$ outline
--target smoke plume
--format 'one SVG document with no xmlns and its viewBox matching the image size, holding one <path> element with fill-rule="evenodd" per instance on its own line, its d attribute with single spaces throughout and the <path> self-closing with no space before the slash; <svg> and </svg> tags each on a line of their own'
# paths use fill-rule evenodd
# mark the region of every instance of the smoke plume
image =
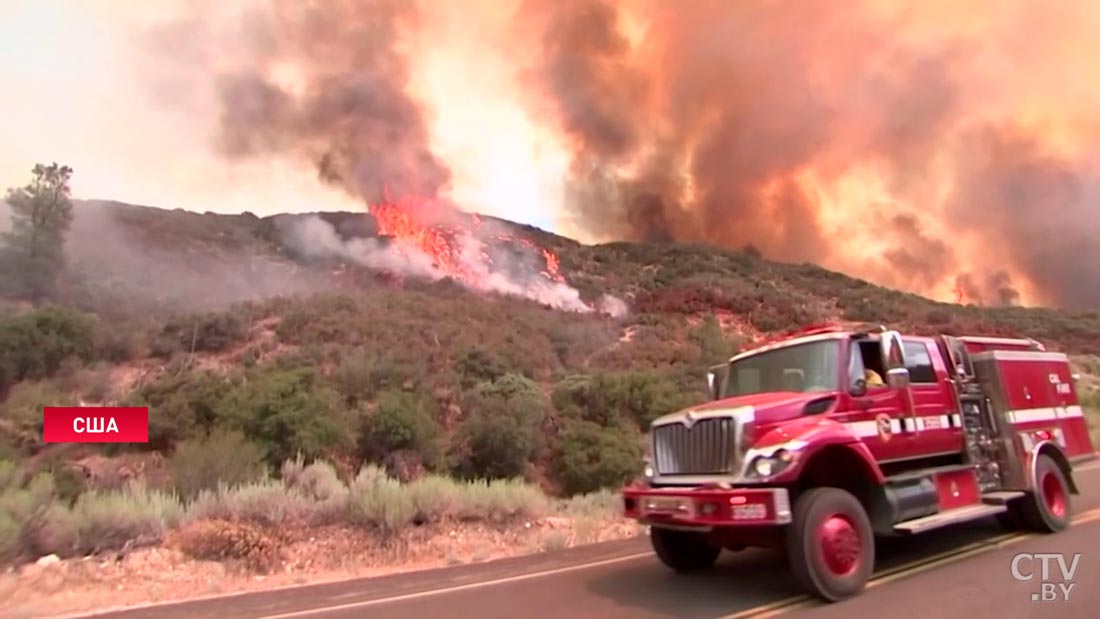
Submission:
<svg viewBox="0 0 1100 619">
<path fill-rule="evenodd" d="M 519 17 L 523 37 L 536 42 L 540 49 L 525 75 L 531 107 L 555 120 L 573 156 L 566 209 L 574 227 L 597 237 L 644 240 L 691 239 L 734 247 L 753 246 L 775 259 L 817 262 L 904 288 L 947 296 L 949 288 L 965 289 L 988 302 L 1016 302 L 1021 284 L 1030 288 L 1032 301 L 1100 308 L 1100 228 L 1096 142 L 1065 130 L 1095 128 L 1098 89 L 1078 86 L 1070 71 L 1054 76 L 1050 67 L 1085 67 L 1084 58 L 1100 51 L 1092 32 L 1100 12 L 1086 3 L 986 5 L 971 8 L 929 3 L 890 8 L 878 2 L 694 2 L 690 3 L 526 0 Z"/>
<path fill-rule="evenodd" d="M 531 195 L 537 204 L 498 204 L 494 214 L 553 210 L 563 232 L 587 240 L 697 241 L 735 248 L 752 247 L 771 259 L 812 262 L 888 285 L 952 301 L 1100 307 L 1100 221 L 1096 197 L 1100 188 L 1100 88 L 1093 60 L 1100 51 L 1100 5 L 1069 0 L 1052 3 L 952 3 L 807 0 L 799 3 L 637 0 L 508 0 L 460 5 L 382 0 L 301 3 L 288 0 L 249 0 L 245 10 L 225 8 L 207 0 L 192 0 L 201 10 L 157 34 L 163 54 L 202 71 L 156 66 L 160 86 L 177 73 L 211 81 L 219 120 L 215 131 L 219 155 L 237 163 L 281 157 L 307 162 L 325 182 L 374 205 L 385 195 L 452 199 L 454 183 L 494 188 L 499 196 Z M 565 176 L 553 197 L 500 189 L 549 175 Z M 183 101 L 194 90 L 167 88 Z M 490 108 L 500 117 L 470 112 Z"/>
<path fill-rule="evenodd" d="M 400 48 L 402 34 L 416 27 L 419 16 L 414 4 L 400 0 L 372 0 L 365 2 L 302 3 L 291 0 L 274 0 L 241 16 L 241 29 L 245 34 L 235 57 L 241 59 L 218 72 L 217 90 L 222 106 L 219 141 L 222 154 L 234 159 L 259 155 L 286 154 L 304 157 L 316 167 L 320 177 L 371 203 L 381 201 L 386 191 L 396 195 L 433 196 L 448 183 L 450 174 L 445 164 L 432 154 L 420 104 L 407 93 L 409 62 Z"/>
<path fill-rule="evenodd" d="M 248 219 L 238 219 L 229 224 L 217 221 L 218 215 L 176 211 L 155 213 L 150 208 L 94 201 L 74 201 L 74 219 L 66 245 L 71 270 L 99 311 L 105 302 L 112 301 L 122 309 L 137 311 L 193 311 L 218 309 L 239 301 L 265 299 L 273 296 L 310 294 L 332 290 L 338 285 L 321 272 L 300 269 L 297 264 L 271 254 L 247 225 Z M 209 233 L 213 230 L 231 230 L 234 236 L 229 239 Z"/>
<path fill-rule="evenodd" d="M 530 299 L 547 306 L 568 311 L 587 312 L 597 310 L 615 317 L 626 314 L 625 303 L 613 297 L 604 296 L 594 308 L 582 301 L 577 290 L 561 282 L 551 281 L 539 275 L 530 262 L 531 256 L 496 250 L 480 238 L 491 225 L 479 234 L 462 234 L 457 241 L 460 252 L 458 259 L 472 277 L 464 283 L 470 288 Z M 439 280 L 450 276 L 435 265 L 431 257 L 414 248 L 403 247 L 374 238 L 343 239 L 331 224 L 316 216 L 289 219 L 281 225 L 284 241 L 293 251 L 305 257 L 339 259 L 401 276 L 408 276 Z M 492 253 L 492 261 L 487 260 L 486 252 Z"/>
</svg>

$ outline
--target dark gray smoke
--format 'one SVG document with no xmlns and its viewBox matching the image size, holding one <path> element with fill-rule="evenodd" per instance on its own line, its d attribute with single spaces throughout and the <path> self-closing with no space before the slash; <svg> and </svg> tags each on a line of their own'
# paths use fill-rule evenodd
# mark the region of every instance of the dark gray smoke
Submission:
<svg viewBox="0 0 1100 619">
<path fill-rule="evenodd" d="M 222 106 L 220 146 L 225 155 L 236 157 L 290 153 L 306 157 L 316 166 L 321 178 L 373 203 L 379 201 L 386 189 L 392 195 L 433 196 L 449 182 L 449 170 L 429 149 L 429 138 L 419 105 L 407 92 L 409 64 L 398 48 L 402 34 L 414 26 L 418 17 L 415 4 L 401 0 L 376 0 L 320 3 L 274 0 L 265 9 L 244 15 L 246 59 L 236 67 L 218 75 L 218 91 Z"/>
</svg>

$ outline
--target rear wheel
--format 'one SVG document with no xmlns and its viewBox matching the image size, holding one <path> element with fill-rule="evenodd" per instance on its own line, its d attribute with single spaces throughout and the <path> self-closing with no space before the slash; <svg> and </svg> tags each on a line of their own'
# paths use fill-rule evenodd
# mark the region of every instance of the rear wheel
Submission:
<svg viewBox="0 0 1100 619">
<path fill-rule="evenodd" d="M 866 512 L 860 503 L 852 494 L 838 488 L 815 488 L 804 493 L 796 500 L 793 521 L 788 530 L 788 558 L 792 572 L 801 587 L 816 596 L 830 602 L 840 601 L 858 594 L 864 587 L 872 572 L 875 558 L 875 545 L 872 527 Z"/>
<path fill-rule="evenodd" d="M 1071 505 L 1069 487 L 1064 474 L 1053 458 L 1045 454 L 1040 454 L 1035 464 L 1035 474 L 1032 491 L 1019 503 L 1019 516 L 1027 527 L 1034 530 L 1051 533 L 1063 530 L 1069 526 Z"/>
<path fill-rule="evenodd" d="M 721 552 L 722 548 L 709 543 L 706 534 L 694 532 L 673 530 L 656 527 L 652 527 L 650 531 L 650 540 L 656 555 L 666 566 L 679 573 L 688 573 L 703 570 L 713 566 Z"/>
</svg>

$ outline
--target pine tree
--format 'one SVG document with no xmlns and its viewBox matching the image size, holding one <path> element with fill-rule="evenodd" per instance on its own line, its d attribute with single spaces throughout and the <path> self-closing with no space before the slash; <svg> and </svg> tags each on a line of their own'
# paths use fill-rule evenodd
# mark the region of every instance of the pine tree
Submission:
<svg viewBox="0 0 1100 619">
<path fill-rule="evenodd" d="M 40 164 L 33 166 L 33 180 L 26 186 L 8 190 L 6 201 L 11 211 L 11 230 L 0 235 L 0 273 L 3 277 L 5 291 L 38 302 L 52 291 L 58 276 L 65 266 L 64 239 L 73 219 L 69 181 L 73 172 L 70 167 L 55 163 L 48 165 Z"/>
</svg>

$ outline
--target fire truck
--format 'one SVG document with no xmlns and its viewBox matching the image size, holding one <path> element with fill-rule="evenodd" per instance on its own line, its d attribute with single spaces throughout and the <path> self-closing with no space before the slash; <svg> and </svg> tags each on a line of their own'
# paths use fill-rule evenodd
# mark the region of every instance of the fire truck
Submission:
<svg viewBox="0 0 1100 619">
<path fill-rule="evenodd" d="M 648 526 L 652 548 L 661 562 L 679 574 L 712 567 L 723 549 L 735 551 L 750 547 L 783 547 L 793 575 L 802 589 L 830 603 L 860 594 L 874 570 L 876 538 L 916 535 L 966 521 L 995 517 L 1005 526 L 1054 533 L 1068 527 L 1075 485 L 1072 467 L 1079 461 L 1096 458 L 1067 357 L 1029 339 L 907 335 L 883 328 L 856 330 L 827 326 L 793 334 L 736 356 L 709 371 L 710 401 L 654 420 L 649 429 L 645 476 L 622 490 L 625 515 Z"/>
</svg>

